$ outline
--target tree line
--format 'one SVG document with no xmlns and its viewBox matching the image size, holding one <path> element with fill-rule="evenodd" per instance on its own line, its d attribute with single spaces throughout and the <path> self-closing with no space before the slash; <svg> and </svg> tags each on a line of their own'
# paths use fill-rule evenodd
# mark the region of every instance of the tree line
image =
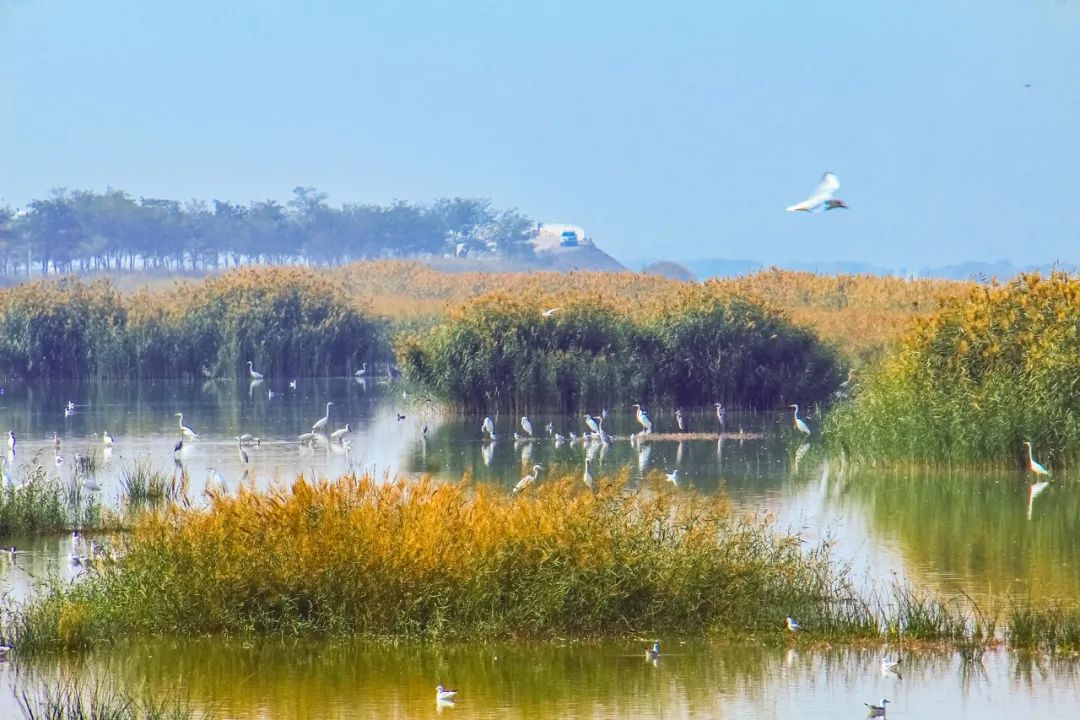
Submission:
<svg viewBox="0 0 1080 720">
<path fill-rule="evenodd" d="M 256 264 L 335 264 L 359 259 L 435 255 L 495 254 L 515 257 L 532 254 L 531 233 L 535 223 L 514 209 L 498 210 L 484 198 L 444 198 L 425 205 L 399 201 L 386 205 L 345 203 L 338 209 L 327 204 L 327 195 L 311 187 L 296 187 L 288 203 L 266 200 L 243 205 L 220 200 L 184 202 L 133 196 L 123 191 L 109 188 L 105 192 L 56 190 L 19 211 L 0 205 L 0 275 L 70 273 L 109 270 L 196 270 Z"/>
</svg>

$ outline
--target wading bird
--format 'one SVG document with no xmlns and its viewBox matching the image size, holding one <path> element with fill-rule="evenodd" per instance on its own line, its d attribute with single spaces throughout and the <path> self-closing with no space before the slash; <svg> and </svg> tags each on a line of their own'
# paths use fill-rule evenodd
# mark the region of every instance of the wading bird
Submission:
<svg viewBox="0 0 1080 720">
<path fill-rule="evenodd" d="M 103 431 L 103 443 L 106 448 L 111 448 L 113 445 L 113 437 L 107 431 Z"/>
<path fill-rule="evenodd" d="M 520 420 L 521 425 L 525 432 L 529 437 L 533 437 L 533 429 L 531 419 L 527 416 L 522 416 Z"/>
<path fill-rule="evenodd" d="M 721 429 L 725 427 L 726 410 L 721 403 L 714 403 L 716 410 L 716 415 Z"/>
<path fill-rule="evenodd" d="M 826 172 L 822 177 L 813 195 L 799 203 L 785 208 L 790 212 L 802 211 L 812 213 L 831 210 L 837 208 L 847 209 L 848 205 L 842 200 L 833 198 L 834 193 L 840 186 L 837 176 L 830 172 Z"/>
<path fill-rule="evenodd" d="M 522 491 L 535 482 L 541 469 L 541 465 L 534 465 L 532 474 L 526 475 L 517 483 L 513 489 L 514 494 Z"/>
<path fill-rule="evenodd" d="M 495 440 L 496 438 L 493 419 L 490 416 L 486 416 L 482 424 L 482 431 L 487 433 L 491 440 Z"/>
<path fill-rule="evenodd" d="M 437 693 L 437 701 L 452 701 L 458 693 L 458 690 L 446 689 L 441 683 L 436 687 Z"/>
<path fill-rule="evenodd" d="M 366 376 L 367 372 L 367 363 L 363 361 L 361 368 L 354 372 L 354 377 L 362 377 Z"/>
<path fill-rule="evenodd" d="M 583 479 L 586 486 L 591 490 L 594 488 L 594 480 L 589 468 L 590 464 L 590 459 L 586 457 L 585 462 L 585 467 Z"/>
<path fill-rule="evenodd" d="M 799 418 L 799 406 L 796 404 L 792 404 L 787 406 L 794 409 L 793 418 L 794 427 L 799 431 L 807 435 L 811 434 L 809 426 L 803 419 Z"/>
<path fill-rule="evenodd" d="M 644 433 L 648 434 L 652 432 L 652 422 L 648 416 L 647 412 L 638 404 L 631 405 L 636 409 L 636 419 L 643 429 Z"/>
<path fill-rule="evenodd" d="M 883 698 L 880 705 L 876 705 L 869 703 L 863 703 L 868 709 L 868 717 L 884 717 L 886 714 L 886 705 L 891 701 Z"/>
<path fill-rule="evenodd" d="M 595 418 L 594 418 L 589 414 L 584 414 L 584 420 L 586 424 L 593 433 L 600 433 L 600 427 Z"/>
<path fill-rule="evenodd" d="M 687 424 L 682 411 L 681 408 L 677 408 L 675 415 L 677 426 L 680 432 L 685 432 L 686 430 Z"/>
<path fill-rule="evenodd" d="M 330 402 L 326 402 L 326 414 L 312 425 L 312 432 L 317 433 L 325 427 L 329 418 L 329 412 L 330 406 L 334 403 Z"/>
<path fill-rule="evenodd" d="M 332 432 L 330 436 L 331 440 L 340 442 L 347 433 L 351 432 L 351 428 L 349 424 L 346 424 L 345 428 L 341 428 Z"/>
<path fill-rule="evenodd" d="M 655 641 L 651 648 L 647 648 L 645 652 L 646 658 L 648 660 L 655 660 L 659 658 L 660 654 L 660 645 L 659 641 Z"/>
<path fill-rule="evenodd" d="M 288 385 L 289 389 L 294 390 L 298 389 L 297 388 L 297 379 L 293 379 L 289 381 Z"/>
<path fill-rule="evenodd" d="M 174 416 L 178 418 L 178 424 L 181 432 L 184 438 L 191 440 L 198 438 L 198 433 L 183 424 L 183 413 L 178 412 Z"/>
<path fill-rule="evenodd" d="M 9 431 L 9 436 L 8 441 L 9 451 L 14 452 L 16 445 L 17 440 L 14 431 Z"/>
<path fill-rule="evenodd" d="M 249 360 L 247 363 L 249 366 L 249 374 L 252 380 L 261 380 L 264 378 L 263 374 L 258 372 L 253 369 L 253 362 Z"/>
<path fill-rule="evenodd" d="M 1028 463 L 1028 469 L 1037 476 L 1049 476 L 1050 474 L 1047 469 L 1033 458 L 1031 441 L 1024 441 L 1023 444 L 1027 447 Z"/>
</svg>

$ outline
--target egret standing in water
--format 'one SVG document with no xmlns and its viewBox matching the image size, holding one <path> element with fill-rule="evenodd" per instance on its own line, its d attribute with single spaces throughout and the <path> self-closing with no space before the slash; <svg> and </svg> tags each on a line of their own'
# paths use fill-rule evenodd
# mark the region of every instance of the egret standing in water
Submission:
<svg viewBox="0 0 1080 720">
<path fill-rule="evenodd" d="M 718 403 L 714 403 L 716 410 L 716 414 L 721 430 L 725 427 L 726 410 L 722 404 L 717 402 Z"/>
<path fill-rule="evenodd" d="M 329 412 L 330 406 L 334 403 L 330 402 L 326 402 L 326 414 L 312 425 L 312 432 L 317 433 L 325 427 L 329 418 Z"/>
<path fill-rule="evenodd" d="M 594 433 L 600 433 L 600 427 L 595 418 L 594 418 L 589 414 L 585 414 L 584 419 L 586 424 L 590 429 Z"/>
<path fill-rule="evenodd" d="M 191 440 L 195 439 L 199 436 L 193 429 L 183 424 L 183 413 L 178 412 L 175 415 L 178 419 L 179 428 L 184 438 Z"/>
<path fill-rule="evenodd" d="M 529 437 L 533 437 L 533 429 L 531 421 L 528 416 L 522 416 L 520 420 L 521 425 L 525 432 Z"/>
<path fill-rule="evenodd" d="M 686 422 L 681 408 L 677 408 L 675 415 L 677 426 L 680 432 L 686 432 Z"/>
<path fill-rule="evenodd" d="M 647 660 L 655 660 L 659 658 L 660 654 L 660 645 L 659 641 L 655 641 L 651 648 L 647 648 L 645 652 Z"/>
<path fill-rule="evenodd" d="M 644 433 L 648 434 L 652 432 L 652 423 L 646 411 L 642 408 L 640 404 L 634 404 L 632 405 L 636 410 L 636 419 L 643 429 Z"/>
<path fill-rule="evenodd" d="M 493 419 L 489 416 L 486 416 L 482 424 L 482 432 L 486 432 L 491 440 L 494 441 L 496 438 Z"/>
<path fill-rule="evenodd" d="M 113 445 L 113 437 L 107 431 L 103 431 L 103 443 L 106 448 L 111 448 Z"/>
<path fill-rule="evenodd" d="M 1026 446 L 1028 458 L 1028 469 L 1037 476 L 1049 476 L 1050 474 L 1047 469 L 1033 458 L 1031 441 L 1023 441 L 1023 444 Z"/>
<path fill-rule="evenodd" d="M 363 362 L 360 369 L 357 370 L 354 374 L 355 377 L 365 377 L 367 373 L 367 363 Z"/>
<path fill-rule="evenodd" d="M 249 366 L 249 374 L 252 380 L 261 380 L 265 377 L 260 373 L 254 370 L 253 366 L 253 362 L 249 360 L 247 363 Z"/>
<path fill-rule="evenodd" d="M 794 425 L 797 430 L 807 435 L 811 434 L 810 428 L 804 420 L 799 417 L 799 406 L 796 404 L 792 404 L 787 406 L 794 409 L 793 418 Z"/>
<path fill-rule="evenodd" d="M 351 432 L 351 426 L 347 423 L 345 427 L 337 430 L 331 433 L 330 438 L 332 441 L 336 441 L 341 442 L 344 436 L 350 432 Z"/>
</svg>

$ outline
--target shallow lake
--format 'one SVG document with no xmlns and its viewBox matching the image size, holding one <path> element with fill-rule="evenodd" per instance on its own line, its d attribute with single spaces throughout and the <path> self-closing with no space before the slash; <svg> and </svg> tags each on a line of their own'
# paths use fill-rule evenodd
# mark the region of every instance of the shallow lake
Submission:
<svg viewBox="0 0 1080 720">
<path fill-rule="evenodd" d="M 342 378 L 263 381 L 7 384 L 0 396 L 0 431 L 14 430 L 18 441 L 4 471 L 13 481 L 37 466 L 69 483 L 77 482 L 75 454 L 98 454 L 102 503 L 116 505 L 125 468 L 145 461 L 172 474 L 187 470 L 196 500 L 213 468 L 232 491 L 243 481 L 262 487 L 289 482 L 298 474 L 336 477 L 344 472 L 370 470 L 385 476 L 429 474 L 457 482 L 467 472 L 477 481 L 510 488 L 537 463 L 542 475 L 582 474 L 586 456 L 597 479 L 626 471 L 634 483 L 665 483 L 665 475 L 678 468 L 678 491 L 724 492 L 742 509 L 775 514 L 779 527 L 803 530 L 810 540 L 832 538 L 837 558 L 851 563 L 860 582 L 879 587 L 898 577 L 938 591 L 963 593 L 988 604 L 1011 595 L 1076 599 L 1080 592 L 1080 494 L 1066 476 L 1056 480 L 1033 498 L 1021 470 L 979 474 L 852 468 L 796 437 L 789 412 L 728 413 L 724 439 L 628 441 L 638 427 L 631 408 L 611 408 L 603 427 L 617 438 L 611 446 L 577 441 L 557 443 L 544 427 L 567 436 L 586 431 L 582 416 L 532 415 L 535 439 L 515 442 L 513 432 L 523 433 L 518 417 L 496 416 L 497 443 L 483 442 L 481 418 L 442 413 L 412 387 Z M 1003 714 L 1011 707 L 1038 717 L 1075 717 L 1075 668 L 1065 662 L 1049 667 L 1003 652 L 988 653 L 982 666 L 969 666 L 952 654 L 913 660 L 901 685 L 878 675 L 875 653 L 746 648 L 664 639 L 671 654 L 654 667 L 643 662 L 644 638 L 632 643 L 557 647 L 365 649 L 347 646 L 245 647 L 223 643 L 145 645 L 133 650 L 62 662 L 54 670 L 111 673 L 150 687 L 183 687 L 198 702 L 217 703 L 229 717 L 412 717 L 436 712 L 433 686 L 440 678 L 462 687 L 461 701 L 448 712 L 465 717 L 630 717 L 639 716 L 814 717 L 861 716 L 864 701 L 891 697 L 890 715 L 978 717 Z M 48 576 L 75 577 L 68 538 L 0 538 L 0 545 L 20 548 L 15 558 L 0 553 L 0 589 L 18 598 Z M 296 440 L 326 413 L 330 401 L 327 431 L 350 426 L 348 446 L 328 441 L 309 448 Z M 720 429 L 711 408 L 687 412 L 691 431 L 714 434 Z M 673 413 L 657 407 L 651 412 L 657 434 L 676 432 Z M 177 412 L 200 436 L 174 451 L 180 435 Z M 244 432 L 261 438 L 243 463 L 236 438 Z M 60 438 L 63 463 L 56 465 L 53 432 Z M 103 431 L 115 438 L 111 453 L 104 455 Z M 0 718 L 8 694 L 0 688 Z"/>
</svg>

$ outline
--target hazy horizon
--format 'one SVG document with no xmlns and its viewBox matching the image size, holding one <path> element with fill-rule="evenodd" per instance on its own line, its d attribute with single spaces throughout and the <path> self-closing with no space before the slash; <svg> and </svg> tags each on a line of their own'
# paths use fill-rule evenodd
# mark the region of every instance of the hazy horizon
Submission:
<svg viewBox="0 0 1080 720">
<path fill-rule="evenodd" d="M 287 199 L 296 185 L 315 185 L 336 207 L 345 202 L 427 201 L 441 196 L 489 197 L 497 207 L 516 207 L 535 220 L 581 224 L 615 258 L 748 258 L 765 263 L 858 262 L 913 269 L 979 260 L 1024 265 L 1080 262 L 1080 220 L 1071 210 L 1080 189 L 1080 70 L 1076 67 L 1080 4 L 1072 2 L 835 3 L 810 6 L 639 6 L 548 2 L 519 7 L 490 3 L 404 3 L 382 8 L 329 2 L 303 11 L 286 3 L 228 5 L 200 2 L 165 7 L 130 3 L 0 2 L 0 204 L 22 205 L 56 187 L 102 190 L 109 186 L 147 197 L 235 201 Z M 808 216 L 783 209 L 808 195 L 825 169 L 837 172 L 851 210 Z"/>
</svg>

